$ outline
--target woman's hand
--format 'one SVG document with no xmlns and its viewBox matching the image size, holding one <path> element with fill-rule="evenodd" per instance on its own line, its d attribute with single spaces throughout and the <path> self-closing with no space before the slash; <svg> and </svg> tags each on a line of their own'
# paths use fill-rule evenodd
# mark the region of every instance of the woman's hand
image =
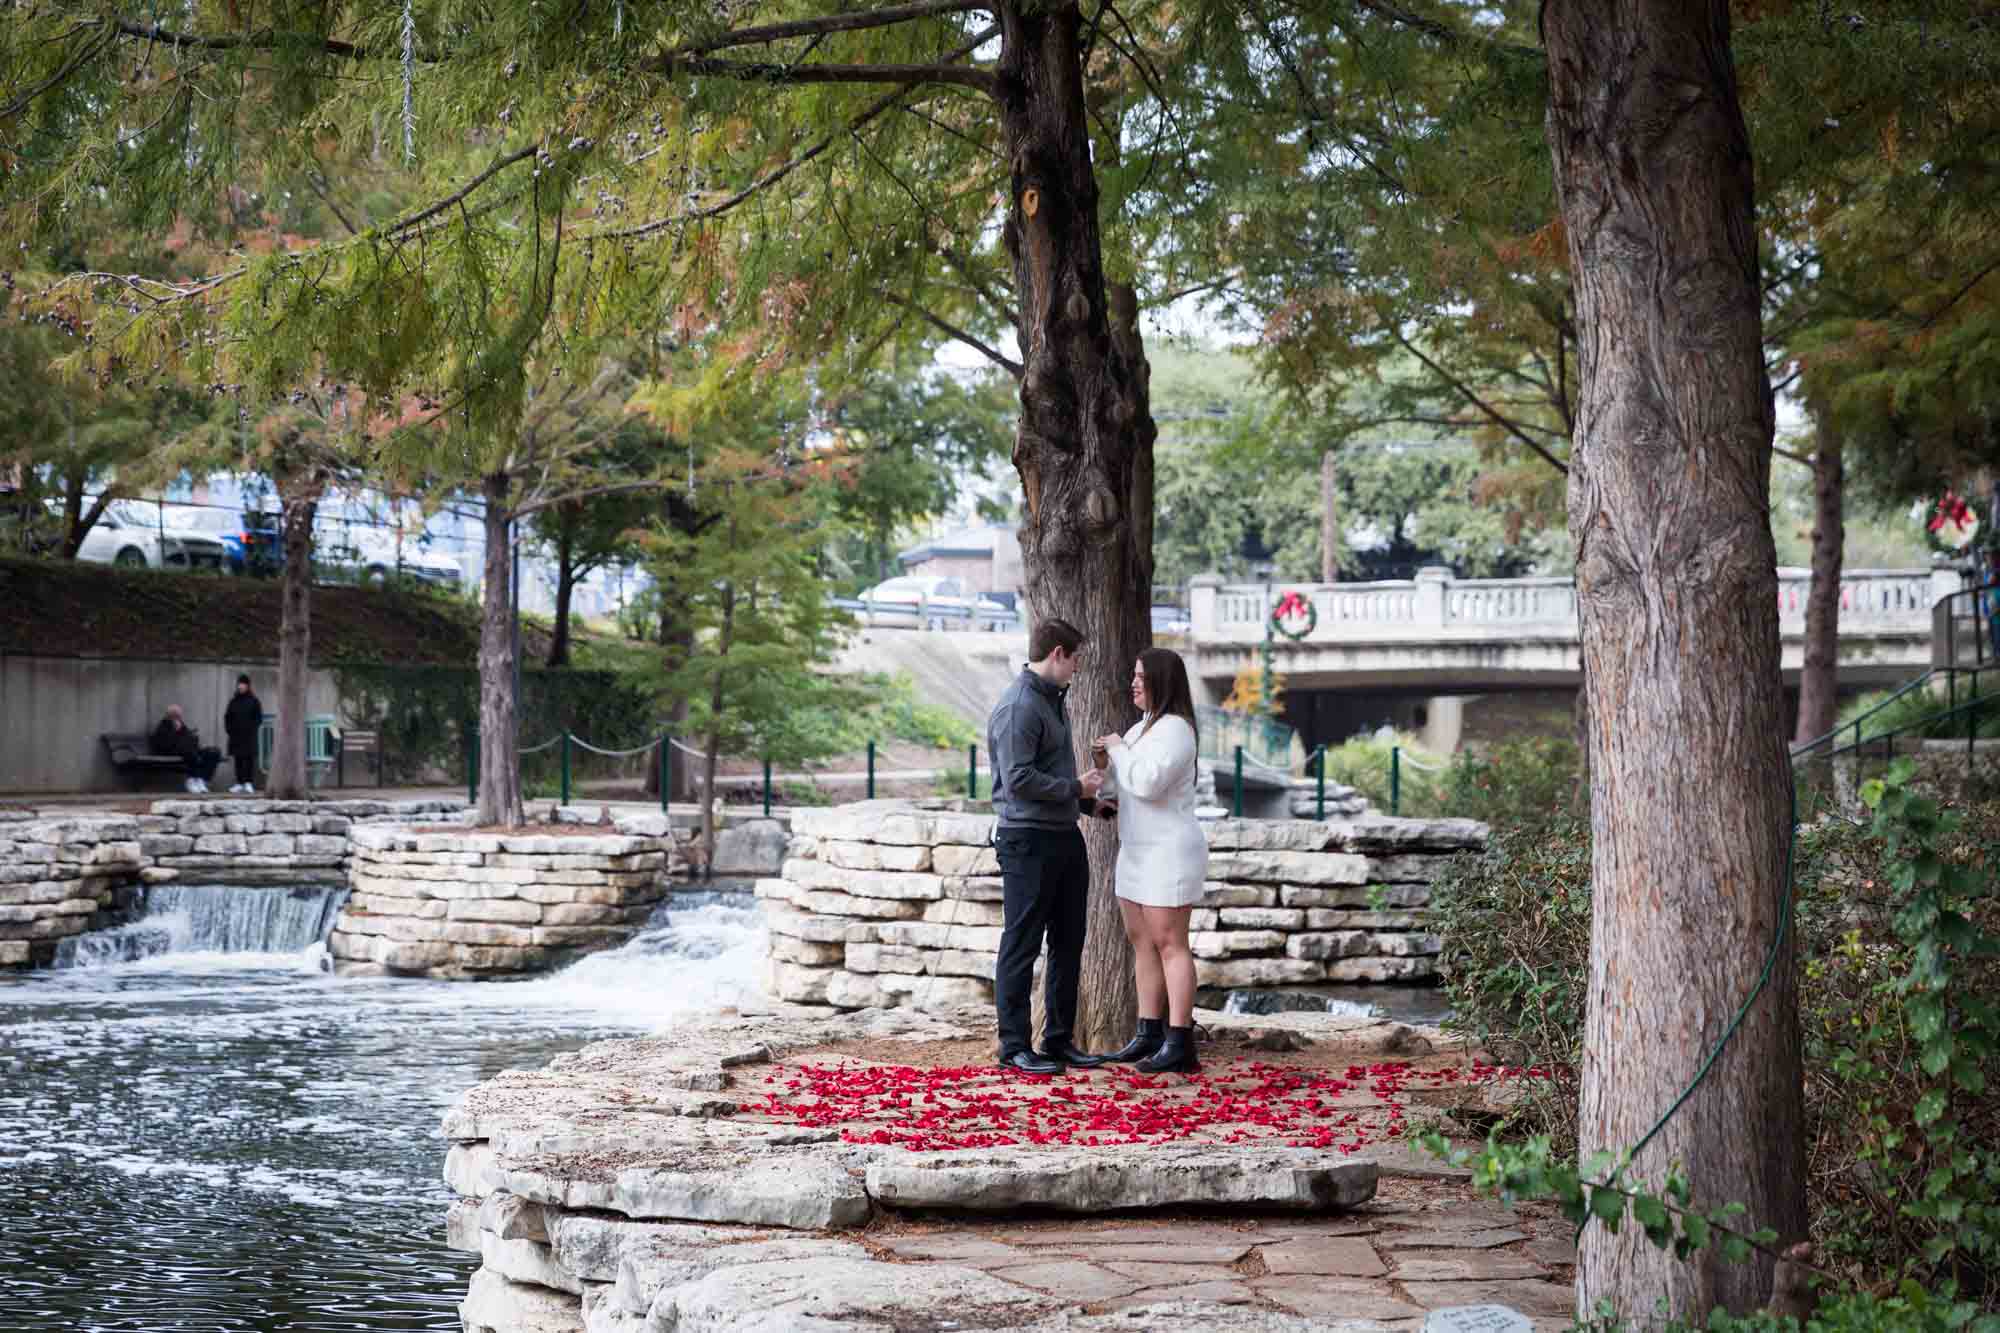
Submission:
<svg viewBox="0 0 2000 1333">
<path fill-rule="evenodd" d="M 1097 738 L 1092 743 L 1093 748 L 1100 748 L 1108 750 L 1115 747 L 1123 746 L 1126 742 L 1121 734 L 1110 733 Z"/>
</svg>

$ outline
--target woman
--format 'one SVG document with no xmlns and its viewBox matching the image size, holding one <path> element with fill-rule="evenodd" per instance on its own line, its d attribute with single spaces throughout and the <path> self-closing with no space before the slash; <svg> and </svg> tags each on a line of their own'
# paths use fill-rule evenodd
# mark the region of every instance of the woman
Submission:
<svg viewBox="0 0 2000 1333">
<path fill-rule="evenodd" d="M 1101 736 L 1093 747 L 1106 751 L 1113 781 L 1106 784 L 1105 799 L 1113 799 L 1114 783 L 1120 844 L 1115 871 L 1115 887 L 1125 931 L 1134 948 L 1139 1020 L 1137 1035 L 1107 1061 L 1135 1062 L 1142 1073 L 1187 1072 L 1197 1067 L 1192 1029 L 1195 971 L 1188 939 L 1190 912 L 1204 894 L 1208 845 L 1194 813 L 1198 771 L 1197 737 L 1190 683 L 1183 660 L 1174 651 L 1155 647 L 1139 655 L 1131 685 L 1131 697 L 1143 717 L 1127 734 Z"/>
</svg>

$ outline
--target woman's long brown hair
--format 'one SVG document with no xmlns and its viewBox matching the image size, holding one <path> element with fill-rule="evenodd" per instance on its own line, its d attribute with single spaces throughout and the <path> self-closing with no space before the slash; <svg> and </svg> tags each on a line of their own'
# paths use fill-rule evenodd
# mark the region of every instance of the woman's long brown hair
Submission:
<svg viewBox="0 0 2000 1333">
<path fill-rule="evenodd" d="M 1170 713 L 1184 719 L 1198 737 L 1190 680 L 1183 660 L 1177 652 L 1163 647 L 1149 647 L 1140 653 L 1139 664 L 1150 708 L 1141 736 L 1145 734 L 1159 717 Z"/>
</svg>

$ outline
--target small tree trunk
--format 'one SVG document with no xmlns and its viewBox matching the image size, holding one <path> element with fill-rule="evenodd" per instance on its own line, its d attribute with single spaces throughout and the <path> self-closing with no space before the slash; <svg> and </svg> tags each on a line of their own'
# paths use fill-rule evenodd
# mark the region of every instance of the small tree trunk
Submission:
<svg viewBox="0 0 2000 1333">
<path fill-rule="evenodd" d="M 1834 430 L 1822 413 L 1816 424 L 1816 450 L 1813 462 L 1815 518 L 1811 559 L 1811 580 L 1806 618 L 1803 667 L 1800 678 L 1798 716 L 1793 742 L 1799 745 L 1828 733 L 1833 728 L 1837 710 L 1838 638 L 1844 539 L 1844 459 Z"/>
<path fill-rule="evenodd" d="M 712 676 L 709 704 L 709 726 L 704 745 L 704 770 L 702 786 L 701 834 L 705 869 L 713 863 L 716 846 L 715 814 L 716 792 L 715 782 L 726 693 L 727 659 L 732 647 L 733 615 L 736 595 L 734 585 L 725 584 L 722 591 L 722 615 L 717 637 L 715 669 Z"/>
<path fill-rule="evenodd" d="M 516 728 L 515 647 L 511 621 L 511 574 L 509 476 L 496 472 L 483 480 L 485 547 L 479 658 L 480 696 L 480 732 L 477 822 L 484 826 L 517 826 L 525 821 Z"/>
<path fill-rule="evenodd" d="M 310 648 L 310 608 L 311 566 L 317 490 L 309 490 L 303 494 L 281 495 L 281 532 L 284 554 L 281 588 L 281 621 L 279 637 L 279 671 L 273 751 L 266 792 L 272 799 L 295 800 L 305 799 L 308 790 L 305 745 L 305 715 Z"/>
<path fill-rule="evenodd" d="M 1321 489 L 1321 514 L 1322 582 L 1328 584 L 1337 583 L 1339 576 L 1339 555 L 1342 545 L 1338 517 L 1338 497 L 1336 471 L 1336 451 L 1328 450 L 1322 456 L 1320 481 Z"/>
<path fill-rule="evenodd" d="M 1773 409 L 1761 344 L 1751 155 L 1731 64 L 1727 0 L 1551 0 L 1541 10 L 1551 78 L 1547 125 L 1577 295 L 1581 389 L 1568 501 L 1592 724 L 1593 915 L 1580 1116 L 1581 1155 L 1632 1151 L 1683 1091 L 1752 991 L 1779 934 L 1789 822 L 1773 545 L 1766 512 Z M 1770 1226 L 1786 1245 L 1805 1236 L 1802 1071 L 1792 951 L 1786 947 L 1729 1045 L 1625 1173 L 1627 1182 L 1655 1186 L 1679 1163 L 1700 1206 L 1744 1202 L 1750 1227 Z M 1607 1298 L 1627 1321 L 1703 1320 L 1716 1305 L 1741 1314 L 1765 1303 L 1773 1274 L 1769 1259 L 1731 1266 L 1712 1248 L 1685 1262 L 1652 1247 L 1638 1226 L 1584 1229 L 1577 1272 L 1579 1314 Z"/>
<path fill-rule="evenodd" d="M 569 663 L 569 628 L 572 594 L 576 577 L 574 565 L 574 535 L 565 524 L 557 537 L 558 579 L 556 589 L 553 632 L 547 663 L 550 668 L 566 667 Z"/>
</svg>

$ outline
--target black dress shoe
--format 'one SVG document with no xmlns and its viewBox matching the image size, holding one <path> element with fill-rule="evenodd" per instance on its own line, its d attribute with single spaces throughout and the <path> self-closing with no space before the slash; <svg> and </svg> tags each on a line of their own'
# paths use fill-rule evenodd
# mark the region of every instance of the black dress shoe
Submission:
<svg viewBox="0 0 2000 1333">
<path fill-rule="evenodd" d="M 1162 1019 L 1138 1018 L 1135 1036 L 1118 1050 L 1101 1058 L 1106 1062 L 1119 1063 L 1134 1063 L 1150 1057 L 1159 1049 L 1165 1038 L 1165 1024 Z"/>
<path fill-rule="evenodd" d="M 1063 1073 L 1064 1066 L 1061 1062 L 1049 1059 L 1033 1051 L 1023 1050 L 1002 1059 L 999 1063 L 1001 1068 L 1036 1075 L 1050 1075 Z"/>
<path fill-rule="evenodd" d="M 1045 1047 L 1040 1053 L 1042 1058 L 1070 1066 L 1082 1068 L 1095 1067 L 1104 1063 L 1107 1057 L 1087 1053 L 1076 1047 L 1073 1043 L 1065 1041 L 1052 1048 Z"/>
</svg>

